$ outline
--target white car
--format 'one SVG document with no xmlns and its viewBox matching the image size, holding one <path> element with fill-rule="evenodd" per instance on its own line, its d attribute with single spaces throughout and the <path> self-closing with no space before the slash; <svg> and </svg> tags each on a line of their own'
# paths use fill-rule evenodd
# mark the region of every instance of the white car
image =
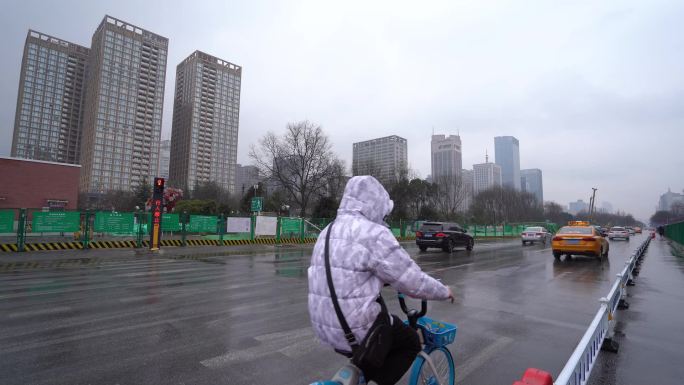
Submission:
<svg viewBox="0 0 684 385">
<path fill-rule="evenodd" d="M 525 228 L 521 235 L 522 245 L 526 245 L 528 242 L 532 244 L 536 242 L 543 243 L 541 244 L 546 244 L 547 240 L 550 235 L 548 231 L 543 227 L 539 226 L 540 227 L 529 227 Z"/>
<path fill-rule="evenodd" d="M 613 227 L 609 230 L 608 235 L 609 240 L 613 240 L 617 238 L 624 239 L 628 241 L 629 241 L 630 237 L 630 233 L 629 232 L 626 228 L 617 226 Z"/>
</svg>

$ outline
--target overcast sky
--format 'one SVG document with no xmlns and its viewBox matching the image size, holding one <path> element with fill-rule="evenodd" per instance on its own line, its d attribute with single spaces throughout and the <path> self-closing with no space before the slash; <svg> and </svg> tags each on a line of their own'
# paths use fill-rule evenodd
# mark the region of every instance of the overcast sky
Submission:
<svg viewBox="0 0 684 385">
<path fill-rule="evenodd" d="M 249 164 L 248 148 L 268 131 L 282 133 L 287 122 L 308 119 L 322 125 L 334 144 L 334 151 L 351 166 L 352 142 L 395 134 L 408 139 L 409 165 L 425 178 L 430 172 L 430 133 L 462 135 L 464 169 L 484 161 L 486 150 L 493 160 L 494 136 L 513 135 L 520 140 L 520 168 L 539 168 L 543 171 L 545 199 L 565 204 L 580 199 L 588 201 L 592 187 L 598 188 L 597 202 L 609 201 L 614 207 L 646 220 L 653 213 L 659 197 L 669 187 L 680 193 L 684 187 L 684 27 L 684 1 L 541 1 L 356 1 L 332 2 L 316 0 L 299 2 L 233 1 L 64 1 L 6 0 L 0 18 L 0 34 L 3 56 L 0 67 L 0 156 L 10 153 L 23 44 L 29 28 L 86 46 L 105 13 L 170 39 L 162 137 L 170 138 L 175 66 L 196 49 L 243 66 L 238 163 Z"/>
</svg>

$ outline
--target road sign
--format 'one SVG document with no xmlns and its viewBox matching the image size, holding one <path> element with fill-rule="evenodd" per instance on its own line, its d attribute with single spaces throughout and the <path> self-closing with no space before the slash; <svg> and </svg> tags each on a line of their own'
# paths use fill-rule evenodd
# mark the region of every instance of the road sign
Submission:
<svg viewBox="0 0 684 385">
<path fill-rule="evenodd" d="M 251 201 L 251 211 L 254 212 L 258 212 L 262 211 L 263 207 L 263 197 L 253 197 Z"/>
<path fill-rule="evenodd" d="M 96 212 L 94 226 L 95 232 L 120 233 L 133 233 L 134 229 L 134 213 L 102 212 Z"/>
<path fill-rule="evenodd" d="M 194 215 L 190 215 L 190 221 L 187 230 L 189 232 L 196 232 L 217 233 L 217 217 L 215 216 Z"/>
<path fill-rule="evenodd" d="M 80 230 L 80 212 L 67 212 L 61 211 L 59 212 L 33 212 L 32 227 L 32 232 L 75 232 Z"/>
<path fill-rule="evenodd" d="M 300 232 L 301 226 L 301 218 L 281 218 L 281 236 L 287 238 L 291 237 L 296 234 L 298 236 Z"/>
</svg>

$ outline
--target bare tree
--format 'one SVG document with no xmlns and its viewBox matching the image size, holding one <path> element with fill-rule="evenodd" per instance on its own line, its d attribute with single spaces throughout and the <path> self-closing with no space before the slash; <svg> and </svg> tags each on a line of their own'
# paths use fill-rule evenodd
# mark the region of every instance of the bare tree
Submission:
<svg viewBox="0 0 684 385">
<path fill-rule="evenodd" d="M 463 203 L 466 198 L 466 187 L 462 177 L 460 174 L 449 174 L 447 175 L 440 175 L 435 178 L 434 183 L 436 186 L 436 198 L 435 202 L 439 210 L 447 216 L 447 218 L 454 218 L 462 206 Z"/>
<path fill-rule="evenodd" d="M 259 146 L 252 146 L 250 155 L 263 174 L 269 176 L 274 183 L 287 194 L 292 203 L 300 208 L 300 216 L 305 216 L 308 207 L 313 197 L 325 190 L 335 170 L 333 166 L 338 160 L 332 152 L 329 140 L 319 125 L 306 121 L 288 124 L 284 135 L 279 137 L 270 132 L 259 141 Z"/>
</svg>

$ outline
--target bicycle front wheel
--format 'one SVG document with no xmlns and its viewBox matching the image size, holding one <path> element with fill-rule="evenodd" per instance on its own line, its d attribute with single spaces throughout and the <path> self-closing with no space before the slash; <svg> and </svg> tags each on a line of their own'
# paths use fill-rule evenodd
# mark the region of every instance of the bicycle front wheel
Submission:
<svg viewBox="0 0 684 385">
<path fill-rule="evenodd" d="M 454 385 L 455 381 L 455 371 L 453 358 L 449 350 L 444 347 L 438 347 L 426 352 L 433 364 L 436 372 L 433 371 L 429 364 L 422 355 L 419 355 L 414 362 L 410 379 L 409 384 L 414 385 Z"/>
</svg>

